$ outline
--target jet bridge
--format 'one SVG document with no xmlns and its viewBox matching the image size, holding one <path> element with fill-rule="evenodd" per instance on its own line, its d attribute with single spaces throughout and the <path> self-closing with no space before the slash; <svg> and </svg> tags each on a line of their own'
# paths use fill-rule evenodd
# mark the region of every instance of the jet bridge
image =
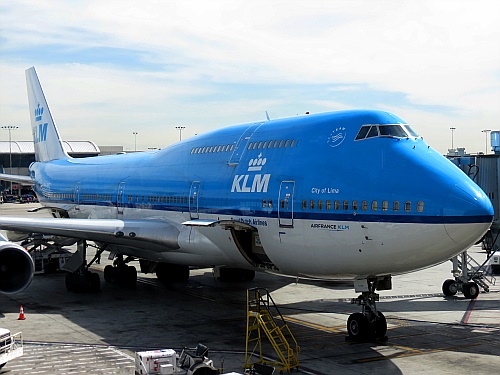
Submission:
<svg viewBox="0 0 500 375">
<path fill-rule="evenodd" d="M 497 273 L 499 267 L 495 264 L 500 256 L 500 135 L 500 131 L 491 131 L 491 145 L 493 154 L 486 154 L 470 155 L 466 154 L 464 149 L 450 150 L 447 157 L 483 189 L 492 202 L 494 209 L 494 221 L 482 240 L 482 248 L 487 252 L 487 258 L 480 266 L 465 252 L 451 259 L 453 263 L 453 273 L 455 280 L 446 280 L 443 285 L 443 292 L 447 295 L 453 295 L 458 291 L 462 291 L 467 298 L 477 298 L 480 286 L 485 292 L 489 291 L 488 283 L 494 285 L 497 279 L 492 275 Z"/>
</svg>

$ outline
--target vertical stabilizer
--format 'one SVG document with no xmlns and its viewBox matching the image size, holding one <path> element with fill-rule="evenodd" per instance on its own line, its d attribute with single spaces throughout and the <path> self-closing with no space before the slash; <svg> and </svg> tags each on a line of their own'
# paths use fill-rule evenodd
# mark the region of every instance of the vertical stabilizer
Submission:
<svg viewBox="0 0 500 375">
<path fill-rule="evenodd" d="M 65 151 L 56 126 L 54 122 L 49 109 L 34 67 L 32 67 L 26 70 L 26 77 L 30 114 L 35 153 L 35 160 L 41 162 L 59 159 L 70 158 Z"/>
</svg>

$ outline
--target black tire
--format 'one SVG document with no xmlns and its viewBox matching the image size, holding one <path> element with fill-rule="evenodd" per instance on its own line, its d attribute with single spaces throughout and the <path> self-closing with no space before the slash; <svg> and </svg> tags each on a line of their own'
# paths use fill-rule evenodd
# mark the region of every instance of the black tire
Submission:
<svg viewBox="0 0 500 375">
<path fill-rule="evenodd" d="M 350 338 L 359 341 L 365 340 L 369 336 L 371 332 L 370 326 L 367 318 L 361 313 L 354 313 L 349 316 L 347 323 L 347 330 Z"/>
<path fill-rule="evenodd" d="M 379 311 L 378 312 L 378 317 L 374 323 L 374 327 L 376 338 L 380 339 L 385 338 L 387 331 L 387 323 L 384 314 Z"/>
<path fill-rule="evenodd" d="M 115 281 L 115 271 L 114 267 L 110 265 L 106 265 L 104 269 L 104 278 L 107 283 L 114 283 Z"/>
<path fill-rule="evenodd" d="M 89 288 L 90 292 L 100 292 L 101 290 L 100 276 L 96 273 L 91 273 L 89 276 Z"/>
<path fill-rule="evenodd" d="M 469 282 L 463 285 L 463 293 L 466 299 L 475 299 L 478 297 L 479 293 L 479 286 L 474 282 Z"/>
<path fill-rule="evenodd" d="M 442 286 L 442 290 L 445 296 L 451 296 L 455 295 L 458 291 L 457 284 L 455 281 L 456 280 L 449 279 L 447 280 L 445 280 Z"/>
<path fill-rule="evenodd" d="M 124 281 L 125 285 L 132 287 L 135 287 L 137 282 L 137 271 L 135 267 L 133 266 L 127 266 L 126 271 L 125 269 Z"/>
</svg>

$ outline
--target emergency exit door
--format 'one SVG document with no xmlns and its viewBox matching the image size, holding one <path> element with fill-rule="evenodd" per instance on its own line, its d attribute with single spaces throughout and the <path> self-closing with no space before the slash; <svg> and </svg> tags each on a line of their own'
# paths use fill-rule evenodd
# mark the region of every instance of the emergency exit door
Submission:
<svg viewBox="0 0 500 375">
<path fill-rule="evenodd" d="M 193 181 L 191 187 L 190 191 L 189 204 L 190 218 L 193 219 L 197 219 L 199 218 L 198 207 L 198 202 L 200 186 L 200 181 Z"/>
<path fill-rule="evenodd" d="M 280 227 L 288 227 L 293 228 L 294 222 L 293 224 L 294 209 L 293 204 L 295 181 L 282 181 L 280 185 L 279 198 L 278 212 L 279 224 Z"/>
</svg>

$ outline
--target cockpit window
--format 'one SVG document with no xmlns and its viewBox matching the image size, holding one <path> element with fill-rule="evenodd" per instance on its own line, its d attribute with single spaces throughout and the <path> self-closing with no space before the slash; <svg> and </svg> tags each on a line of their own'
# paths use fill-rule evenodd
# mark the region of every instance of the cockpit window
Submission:
<svg viewBox="0 0 500 375">
<path fill-rule="evenodd" d="M 362 126 L 357 135 L 355 139 L 357 140 L 365 138 L 370 128 L 370 126 Z"/>
<path fill-rule="evenodd" d="M 378 137 L 379 135 L 378 131 L 378 127 L 375 125 L 373 126 L 371 126 L 371 127 L 366 138 Z"/>
<path fill-rule="evenodd" d="M 399 137 L 403 138 L 408 136 L 407 134 L 402 127 L 403 126 L 397 125 L 378 125 L 381 137 L 382 136 L 386 136 Z"/>
<path fill-rule="evenodd" d="M 404 126 L 406 130 L 410 135 L 414 137 L 418 137 L 418 134 L 408 125 L 406 125 Z"/>
<path fill-rule="evenodd" d="M 419 136 L 413 131 L 409 125 L 392 124 L 390 125 L 363 125 L 359 131 L 355 139 L 358 140 L 376 137 L 393 137 L 400 138 L 415 137 Z"/>
</svg>

